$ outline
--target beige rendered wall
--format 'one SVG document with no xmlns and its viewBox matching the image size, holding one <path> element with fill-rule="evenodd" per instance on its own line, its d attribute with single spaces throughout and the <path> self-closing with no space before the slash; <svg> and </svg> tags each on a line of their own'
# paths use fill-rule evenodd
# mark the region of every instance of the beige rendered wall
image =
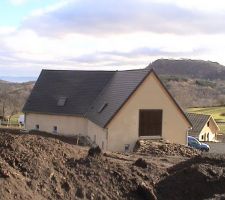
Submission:
<svg viewBox="0 0 225 200">
<path fill-rule="evenodd" d="M 107 129 L 102 128 L 94 123 L 92 121 L 88 120 L 88 135 L 92 141 L 96 143 L 101 149 L 106 150 L 107 150 Z"/>
<path fill-rule="evenodd" d="M 216 139 L 216 135 L 218 132 L 218 128 L 215 123 L 213 119 L 211 118 L 210 117 L 209 123 L 209 127 L 207 126 L 207 122 L 206 124 L 199 135 L 199 141 L 215 141 Z M 208 132 L 209 134 L 209 139 L 207 136 Z M 202 135 L 203 137 L 205 139 L 202 139 Z"/>
<path fill-rule="evenodd" d="M 26 113 L 25 118 L 26 122 L 25 123 L 26 129 L 29 130 L 35 129 L 36 124 L 39 124 L 39 129 L 40 131 L 44 131 L 52 133 L 53 131 L 53 127 L 57 125 L 57 133 L 55 134 L 74 135 L 80 134 L 85 135 L 87 135 L 87 119 L 81 117 L 69 116 L 52 115 L 42 114 Z"/>
<path fill-rule="evenodd" d="M 151 73 L 137 90 L 130 98 L 125 104 L 122 108 L 107 126 L 108 130 L 108 150 L 117 151 L 123 151 L 126 144 L 130 144 L 130 150 L 132 150 L 135 144 L 139 137 L 139 109 L 163 109 L 162 136 L 164 139 L 174 143 L 185 144 L 187 143 L 187 130 L 190 125 L 188 123 L 185 118 L 177 107 L 171 99 L 163 87 L 159 82 L 153 73 Z"/>
</svg>

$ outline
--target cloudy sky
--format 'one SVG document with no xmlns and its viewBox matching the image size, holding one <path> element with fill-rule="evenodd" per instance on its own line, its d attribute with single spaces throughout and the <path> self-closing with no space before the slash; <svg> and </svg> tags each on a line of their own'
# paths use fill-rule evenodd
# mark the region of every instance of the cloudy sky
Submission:
<svg viewBox="0 0 225 200">
<path fill-rule="evenodd" d="M 187 58 L 209 60 L 216 61 L 225 65 L 225 1 L 221 0 L 125 0 L 9 0 L 0 0 L 0 76 L 37 76 L 42 68 L 57 69 L 118 69 L 143 68 L 156 59 L 161 58 Z"/>
</svg>

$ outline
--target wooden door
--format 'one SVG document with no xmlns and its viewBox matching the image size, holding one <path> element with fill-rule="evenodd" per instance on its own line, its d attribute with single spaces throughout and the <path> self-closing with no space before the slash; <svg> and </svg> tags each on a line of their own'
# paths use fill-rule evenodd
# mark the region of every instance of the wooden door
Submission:
<svg viewBox="0 0 225 200">
<path fill-rule="evenodd" d="M 159 109 L 154 110 L 155 109 L 151 110 L 140 110 L 139 115 L 139 136 L 161 136 L 162 134 L 162 110 L 157 110 Z"/>
</svg>

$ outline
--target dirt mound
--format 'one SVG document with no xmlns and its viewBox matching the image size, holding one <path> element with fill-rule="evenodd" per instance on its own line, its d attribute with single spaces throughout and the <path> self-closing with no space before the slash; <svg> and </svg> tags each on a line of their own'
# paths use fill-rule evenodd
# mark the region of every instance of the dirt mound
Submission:
<svg viewBox="0 0 225 200">
<path fill-rule="evenodd" d="M 177 200 L 191 200 L 214 199 L 224 199 L 225 193 L 225 156 L 211 155 L 206 155 L 204 156 L 197 156 L 189 160 L 176 165 L 168 170 L 169 174 L 166 178 L 157 183 L 156 187 L 158 199 Z"/>
<path fill-rule="evenodd" d="M 195 156 L 200 154 L 200 152 L 199 151 L 194 149 L 187 146 L 176 144 L 166 142 L 162 140 L 138 140 L 136 144 L 134 150 L 137 153 L 146 154 L 150 154 L 154 156 L 166 156 L 164 155 L 171 156 L 179 156 L 190 157 Z"/>
<path fill-rule="evenodd" d="M 165 173 L 165 169 L 149 167 L 145 169 L 133 165 L 136 159 L 131 156 L 127 156 L 120 154 L 101 154 L 97 156 L 88 156 L 88 148 L 69 144 L 56 138 L 40 135 L 15 133 L 10 133 L 6 131 L 0 133 L 0 199 L 32 199 L 36 200 L 49 199 L 60 199 L 64 200 L 71 199 L 136 199 L 149 199 L 150 195 L 153 200 L 154 192 L 153 188 L 155 177 Z"/>
<path fill-rule="evenodd" d="M 54 199 L 63 200 L 78 199 L 103 200 L 109 199 L 118 200 L 122 199 L 137 200 L 156 200 L 167 199 L 165 200 L 188 199 L 221 199 L 225 194 L 225 161 L 224 157 L 213 156 L 211 157 L 202 155 L 190 158 L 180 156 L 166 156 L 165 153 L 153 154 L 151 154 L 156 156 L 149 156 L 149 154 L 132 153 L 128 154 L 107 152 L 103 153 L 97 148 L 92 148 L 82 147 L 72 144 L 74 142 L 63 138 L 55 137 L 47 135 L 23 134 L 18 131 L 0 131 L 0 200 L 11 200 L 15 199 L 24 200 L 39 200 Z"/>
</svg>

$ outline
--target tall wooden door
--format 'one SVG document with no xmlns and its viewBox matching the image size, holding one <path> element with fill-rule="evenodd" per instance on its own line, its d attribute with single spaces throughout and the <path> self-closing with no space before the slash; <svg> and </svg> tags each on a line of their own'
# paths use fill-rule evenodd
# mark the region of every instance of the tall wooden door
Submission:
<svg viewBox="0 0 225 200">
<path fill-rule="evenodd" d="M 139 113 L 139 136 L 161 136 L 162 134 L 162 114 L 163 114 L 162 110 L 156 109 L 153 109 L 149 110 L 140 110 Z"/>
</svg>

